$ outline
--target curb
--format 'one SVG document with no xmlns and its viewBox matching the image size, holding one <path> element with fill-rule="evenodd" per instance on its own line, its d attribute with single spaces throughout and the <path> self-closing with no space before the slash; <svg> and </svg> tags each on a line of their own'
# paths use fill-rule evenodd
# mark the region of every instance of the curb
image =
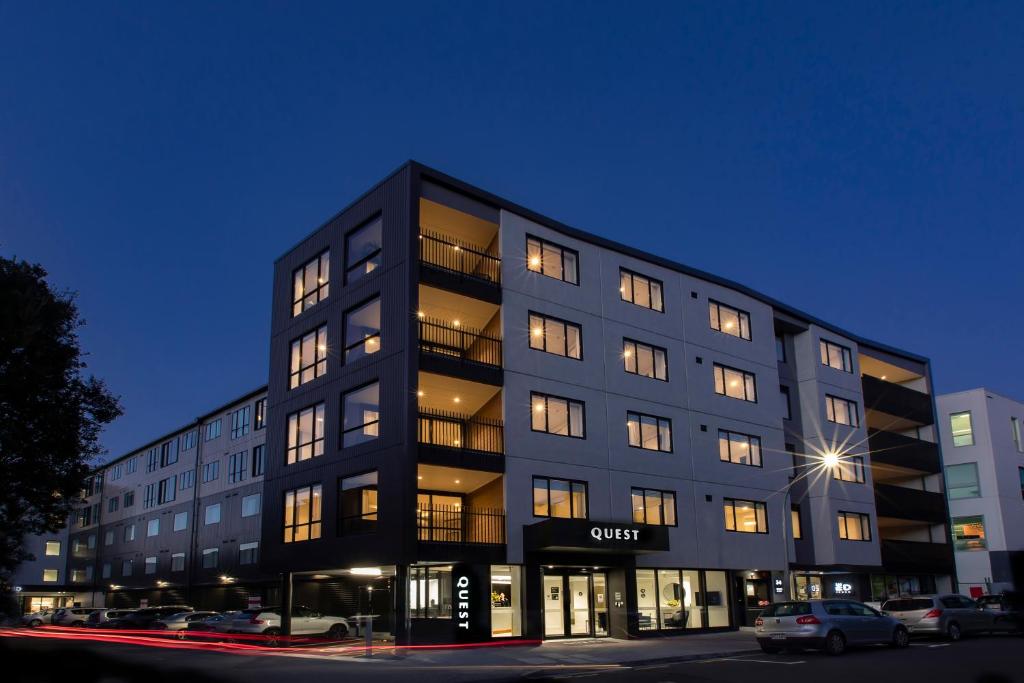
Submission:
<svg viewBox="0 0 1024 683">
<path fill-rule="evenodd" d="M 653 658 L 615 662 L 604 662 L 599 664 L 603 666 L 619 665 L 623 668 L 631 668 L 663 664 L 680 663 L 716 659 L 725 657 L 742 656 L 761 653 L 761 649 L 742 649 L 716 652 Z M 527 680 L 534 681 L 557 680 L 564 678 L 566 674 L 552 675 L 546 672 L 538 672 L 534 674 L 528 674 L 504 680 L 510 681 L 515 680 Z M 566 664 L 566 668 L 577 666 L 581 669 L 587 668 L 588 664 Z"/>
</svg>

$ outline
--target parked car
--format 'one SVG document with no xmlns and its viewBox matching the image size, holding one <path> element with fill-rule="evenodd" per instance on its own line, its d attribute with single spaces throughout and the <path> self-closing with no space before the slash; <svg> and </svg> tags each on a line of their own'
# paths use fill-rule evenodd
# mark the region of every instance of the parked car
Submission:
<svg viewBox="0 0 1024 683">
<path fill-rule="evenodd" d="M 997 622 L 995 613 L 985 608 L 966 596 L 955 594 L 940 594 L 891 599 L 883 603 L 883 611 L 901 622 L 912 635 L 944 636 L 952 641 L 958 641 L 964 634 L 971 633 L 991 632 L 998 630 L 1011 630 L 1009 622 Z"/>
<path fill-rule="evenodd" d="M 341 617 L 324 615 L 310 608 L 303 606 L 292 607 L 291 635 L 324 634 L 333 639 L 341 639 L 346 637 L 350 631 L 348 620 Z M 267 641 L 273 644 L 281 633 L 280 622 L 280 607 L 264 607 L 244 610 L 236 615 L 229 630 L 230 633 L 264 634 L 272 637 Z"/>
<path fill-rule="evenodd" d="M 152 622 L 150 628 L 156 630 L 183 631 L 187 628 L 189 623 L 194 622 L 201 622 L 218 613 L 211 611 L 184 611 L 164 616 Z"/>
<path fill-rule="evenodd" d="M 36 612 L 26 614 L 21 617 L 21 622 L 26 625 L 32 627 L 39 627 L 45 624 L 51 624 L 54 612 L 50 609 L 43 609 Z"/>
<path fill-rule="evenodd" d="M 125 609 L 103 608 L 95 611 L 90 614 L 86 620 L 85 626 L 91 628 L 115 628 L 120 620 L 136 610 L 130 609 Z"/>
<path fill-rule="evenodd" d="M 52 618 L 53 625 L 63 626 L 80 627 L 85 625 L 86 621 L 91 614 L 102 608 L 82 607 L 74 607 L 70 608 L 61 608 L 56 611 Z"/>
<path fill-rule="evenodd" d="M 127 629 L 149 629 L 156 620 L 183 612 L 193 612 L 194 610 L 191 606 L 181 605 L 168 605 L 164 606 L 141 608 L 117 620 L 117 627 Z"/>
<path fill-rule="evenodd" d="M 1019 632 L 1024 632 L 1024 594 L 1008 591 L 998 595 L 982 595 L 976 601 L 979 606 L 993 613 L 996 625 L 999 630 L 1007 630 Z"/>
<path fill-rule="evenodd" d="M 192 621 L 187 624 L 186 632 L 199 632 L 226 633 L 231 627 L 233 620 L 241 612 L 236 610 L 212 615 L 202 620 Z"/>
<path fill-rule="evenodd" d="M 767 653 L 776 653 L 783 649 L 799 649 L 808 648 L 821 649 L 832 656 L 842 654 L 849 646 L 881 643 L 903 648 L 909 645 L 909 630 L 894 618 L 884 615 L 862 603 L 844 600 L 815 600 L 774 603 L 766 607 L 755 621 L 755 633 L 761 649 Z"/>
</svg>

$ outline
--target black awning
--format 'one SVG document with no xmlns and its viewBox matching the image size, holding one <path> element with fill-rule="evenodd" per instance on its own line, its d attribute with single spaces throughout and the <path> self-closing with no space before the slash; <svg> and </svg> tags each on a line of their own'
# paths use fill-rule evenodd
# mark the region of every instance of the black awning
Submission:
<svg viewBox="0 0 1024 683">
<path fill-rule="evenodd" d="M 568 551 L 621 554 L 639 554 L 669 550 L 668 527 L 662 526 L 609 522 L 603 522 L 575 519 L 552 518 L 533 524 L 524 526 L 524 552 L 551 551 Z"/>
</svg>

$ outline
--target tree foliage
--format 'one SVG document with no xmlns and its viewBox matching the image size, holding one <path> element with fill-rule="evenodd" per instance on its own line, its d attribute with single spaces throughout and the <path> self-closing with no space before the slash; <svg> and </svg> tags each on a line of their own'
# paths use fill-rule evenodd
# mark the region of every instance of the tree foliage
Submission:
<svg viewBox="0 0 1024 683">
<path fill-rule="evenodd" d="M 102 452 L 97 438 L 103 426 L 122 414 L 118 398 L 112 395 L 101 380 L 83 373 L 86 367 L 76 331 L 84 324 L 71 293 L 53 291 L 45 279 L 47 273 L 41 266 L 0 257 L 0 575 L 13 570 L 19 562 L 30 558 L 21 545 L 25 535 L 58 531 L 66 522 L 97 456 Z"/>
</svg>

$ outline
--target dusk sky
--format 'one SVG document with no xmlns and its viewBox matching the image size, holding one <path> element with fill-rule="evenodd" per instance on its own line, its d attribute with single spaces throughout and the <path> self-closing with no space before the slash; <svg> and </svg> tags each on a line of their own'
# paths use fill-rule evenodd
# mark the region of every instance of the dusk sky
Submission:
<svg viewBox="0 0 1024 683">
<path fill-rule="evenodd" d="M 90 366 L 122 398 L 126 413 L 102 437 L 111 455 L 120 455 L 267 381 L 272 263 L 276 257 L 410 157 L 571 225 L 732 279 L 864 336 L 931 357 L 939 393 L 981 386 L 1024 400 L 1024 365 L 1018 357 L 1024 337 L 1024 7 L 1023 3 L 658 3 L 370 3 L 0 3 L 0 253 L 43 264 L 57 287 L 75 290 L 87 324 L 81 336 Z"/>
</svg>

